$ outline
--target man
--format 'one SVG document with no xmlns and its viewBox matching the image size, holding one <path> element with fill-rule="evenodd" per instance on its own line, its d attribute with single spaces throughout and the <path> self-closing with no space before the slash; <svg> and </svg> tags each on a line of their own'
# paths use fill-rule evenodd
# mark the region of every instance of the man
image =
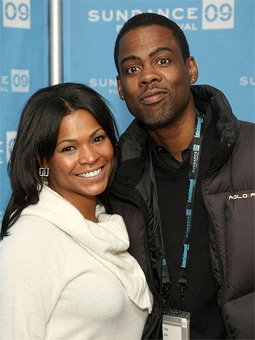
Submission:
<svg viewBox="0 0 255 340">
<path fill-rule="evenodd" d="M 162 339 L 162 321 L 166 338 L 175 340 L 165 319 L 179 317 L 188 324 L 190 315 L 190 339 L 254 339 L 254 204 L 255 200 L 254 179 L 254 124 L 238 121 L 223 93 L 208 85 L 193 86 L 199 77 L 195 60 L 190 54 L 187 40 L 179 26 L 165 17 L 151 13 L 144 13 L 133 17 L 123 26 L 116 39 L 114 55 L 118 73 L 117 82 L 120 98 L 125 101 L 130 112 L 135 118 L 120 140 L 122 157 L 118 175 L 113 185 L 111 200 L 114 211 L 123 215 L 130 234 L 130 251 L 139 261 L 146 274 L 154 300 L 154 307 L 144 331 L 144 338 Z M 133 220 L 126 218 L 126 210 L 133 210 Z"/>
</svg>

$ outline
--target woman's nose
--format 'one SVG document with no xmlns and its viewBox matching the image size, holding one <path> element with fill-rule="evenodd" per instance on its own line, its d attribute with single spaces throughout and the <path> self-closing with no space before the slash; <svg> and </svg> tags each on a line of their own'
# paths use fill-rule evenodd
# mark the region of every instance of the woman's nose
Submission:
<svg viewBox="0 0 255 340">
<path fill-rule="evenodd" d="M 99 157 L 99 155 L 97 151 L 93 145 L 89 144 L 89 145 L 84 146 L 80 148 L 79 157 L 79 162 L 83 164 L 84 163 L 93 164 Z"/>
</svg>

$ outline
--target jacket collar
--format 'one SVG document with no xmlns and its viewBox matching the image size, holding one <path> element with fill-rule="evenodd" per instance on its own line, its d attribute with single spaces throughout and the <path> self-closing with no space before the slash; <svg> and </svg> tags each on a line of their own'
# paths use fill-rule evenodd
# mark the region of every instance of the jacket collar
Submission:
<svg viewBox="0 0 255 340">
<path fill-rule="evenodd" d="M 196 85 L 190 87 L 194 98 L 195 105 L 199 111 L 205 114 L 204 133 L 211 133 L 212 149 L 212 155 L 211 168 L 216 167 L 222 163 L 223 158 L 227 160 L 228 154 L 227 150 L 231 150 L 237 138 L 238 122 L 232 111 L 231 107 L 223 93 L 214 87 L 207 85 Z M 118 177 L 122 182 L 121 178 L 123 177 L 134 185 L 138 182 L 143 173 L 144 169 L 148 166 L 148 160 L 149 136 L 142 123 L 135 118 L 130 125 L 120 138 L 120 142 L 122 158 L 120 168 L 118 172 Z"/>
</svg>

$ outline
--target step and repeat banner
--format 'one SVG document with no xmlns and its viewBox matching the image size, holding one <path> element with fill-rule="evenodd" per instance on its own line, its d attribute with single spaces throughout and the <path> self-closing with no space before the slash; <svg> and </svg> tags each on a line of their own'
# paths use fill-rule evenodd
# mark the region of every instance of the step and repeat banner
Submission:
<svg viewBox="0 0 255 340">
<path fill-rule="evenodd" d="M 124 102 L 119 99 L 117 92 L 116 79 L 116 71 L 113 58 L 114 45 L 117 34 L 125 21 L 134 15 L 143 12 L 155 12 L 166 16 L 176 22 L 184 31 L 189 42 L 191 54 L 195 57 L 199 70 L 199 77 L 197 84 L 209 84 L 222 90 L 228 98 L 237 117 L 254 122 L 255 110 L 255 16 L 255 0 L 142 0 L 88 1 L 80 0 L 68 1 L 64 0 L 63 26 L 64 40 L 64 81 L 78 81 L 83 82 L 92 87 L 107 98 L 118 121 L 121 132 L 125 129 L 127 125 L 132 119 L 125 106 Z"/>
<path fill-rule="evenodd" d="M 195 57 L 199 70 L 199 78 L 196 84 L 209 84 L 223 90 L 232 106 L 234 112 L 238 118 L 254 122 L 255 116 L 255 0 L 249 0 L 127 0 L 89 0 L 62 0 L 63 68 L 63 82 L 72 81 L 85 83 L 99 92 L 107 99 L 117 120 L 120 132 L 123 132 L 132 119 L 126 108 L 125 103 L 119 99 L 117 91 L 116 72 L 113 57 L 113 52 L 116 36 L 125 22 L 134 15 L 143 12 L 154 12 L 164 15 L 173 20 L 183 29 L 189 42 L 191 54 Z M 48 71 L 49 67 L 48 56 L 48 0 L 1 0 L 0 55 L 0 185 L 1 192 L 0 201 L 0 221 L 10 193 L 9 179 L 7 173 L 7 164 L 16 132 L 20 112 L 24 103 L 32 93 L 39 88 L 48 85 Z"/>
<path fill-rule="evenodd" d="M 9 177 L 7 173 L 7 165 L 12 147 L 16 134 L 17 126 L 22 108 L 26 100 L 39 88 L 48 85 L 48 6 L 47 1 L 39 0 L 0 0 L 0 15 L 1 19 L 0 34 L 0 222 L 2 219 L 3 213 L 10 195 Z"/>
</svg>

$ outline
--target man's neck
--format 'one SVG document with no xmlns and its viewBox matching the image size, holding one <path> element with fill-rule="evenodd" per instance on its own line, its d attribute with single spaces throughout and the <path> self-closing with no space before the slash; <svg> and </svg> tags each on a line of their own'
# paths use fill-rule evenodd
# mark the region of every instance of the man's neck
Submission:
<svg viewBox="0 0 255 340">
<path fill-rule="evenodd" d="M 161 129 L 153 130 L 149 130 L 148 132 L 153 138 L 157 145 L 162 146 L 171 153 L 174 158 L 180 162 L 183 160 L 182 156 L 182 152 L 187 148 L 193 139 L 196 119 L 196 114 L 193 112 L 188 114 L 184 117 L 173 124 Z"/>
</svg>

